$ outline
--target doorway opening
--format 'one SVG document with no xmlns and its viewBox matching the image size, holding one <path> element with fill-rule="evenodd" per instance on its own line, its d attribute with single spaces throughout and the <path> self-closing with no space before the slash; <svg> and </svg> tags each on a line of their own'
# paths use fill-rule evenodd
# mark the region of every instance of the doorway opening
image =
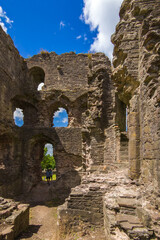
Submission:
<svg viewBox="0 0 160 240">
<path fill-rule="evenodd" d="M 47 181 L 48 183 L 52 181 L 56 181 L 56 163 L 55 159 L 53 155 L 53 145 L 49 143 L 46 143 L 44 147 L 43 156 L 43 158 L 41 162 L 42 176 L 42 181 Z"/>
</svg>

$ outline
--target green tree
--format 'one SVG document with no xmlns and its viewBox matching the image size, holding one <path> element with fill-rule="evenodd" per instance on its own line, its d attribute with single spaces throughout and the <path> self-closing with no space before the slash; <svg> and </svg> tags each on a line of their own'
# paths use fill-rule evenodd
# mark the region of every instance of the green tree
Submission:
<svg viewBox="0 0 160 240">
<path fill-rule="evenodd" d="M 41 163 L 41 167 L 43 170 L 46 169 L 51 169 L 49 168 L 54 169 L 56 165 L 54 157 L 49 154 L 47 154 L 47 149 L 45 146 L 44 149 L 43 159 Z"/>
</svg>

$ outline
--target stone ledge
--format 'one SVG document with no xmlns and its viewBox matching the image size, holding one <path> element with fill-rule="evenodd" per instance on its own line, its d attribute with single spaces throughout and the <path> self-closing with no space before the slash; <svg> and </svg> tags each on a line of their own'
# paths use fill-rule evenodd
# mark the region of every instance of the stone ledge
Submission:
<svg viewBox="0 0 160 240">
<path fill-rule="evenodd" d="M 9 240 L 13 240 L 22 232 L 28 227 L 29 223 L 29 205 L 27 204 L 20 204 L 9 199 L 3 199 L 3 201 L 1 201 L 1 205 L 2 205 L 0 212 L 1 219 L 0 220 L 1 225 L 0 226 L 0 240 L 4 240 L 5 239 Z M 6 208 L 5 209 L 5 210 L 2 209 Z"/>
</svg>

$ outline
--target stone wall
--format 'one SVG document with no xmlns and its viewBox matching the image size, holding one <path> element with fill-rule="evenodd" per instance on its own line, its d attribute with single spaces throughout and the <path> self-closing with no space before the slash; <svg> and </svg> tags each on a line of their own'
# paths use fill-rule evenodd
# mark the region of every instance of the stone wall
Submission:
<svg viewBox="0 0 160 240">
<path fill-rule="evenodd" d="M 55 188 L 60 191 L 60 188 L 65 191 L 65 189 L 69 191 L 71 187 L 80 184 L 80 175 L 79 171 L 82 171 L 81 165 L 82 167 L 81 146 L 82 143 L 81 138 L 81 128 L 38 128 L 34 129 L 30 132 L 26 129 L 21 132 L 22 136 L 26 135 L 24 140 L 22 137 L 24 148 L 24 156 L 26 156 L 25 160 L 23 164 L 23 188 L 24 192 L 30 191 L 32 187 L 39 183 L 41 180 L 41 170 L 40 163 L 42 159 L 44 146 L 47 143 L 52 143 L 54 150 L 54 155 L 56 162 L 56 177 L 57 179 L 55 183 Z"/>
<path fill-rule="evenodd" d="M 0 26 L 0 50 L 1 48 L 0 55 L 0 72 L 1 76 L 0 81 L 0 88 L 1 96 L 0 94 L 1 99 L 0 103 L 1 113 L 0 117 L 1 125 L 1 133 L 6 131 L 5 130 L 5 124 L 7 125 L 6 128 L 12 127 L 14 122 L 13 119 L 13 112 L 14 106 L 12 102 L 14 97 L 17 95 L 22 95 L 25 91 L 25 85 L 27 69 L 27 65 L 25 63 L 23 59 L 19 54 L 17 49 L 15 48 L 12 40 L 8 34 L 7 36 Z"/>
<path fill-rule="evenodd" d="M 125 0 L 122 4 L 120 11 L 120 23 L 117 25 L 115 34 L 112 37 L 112 41 L 115 45 L 114 50 L 112 79 L 115 83 L 116 89 L 116 97 L 111 99 L 112 91 L 109 92 L 112 105 L 111 115 L 107 114 L 112 119 L 110 124 L 104 124 L 105 132 L 98 117 L 98 112 L 101 114 L 101 104 L 98 111 L 96 106 L 94 106 L 94 91 L 91 93 L 91 103 L 87 106 L 89 111 L 88 116 L 94 116 L 86 118 L 85 127 L 82 134 L 83 140 L 82 151 L 83 149 L 83 157 L 86 161 L 88 175 L 84 176 L 85 180 L 81 181 L 81 185 L 72 190 L 71 194 L 63 207 L 59 208 L 59 216 L 64 216 L 64 222 L 60 217 L 60 234 L 64 233 L 68 226 L 79 231 L 79 226 L 82 220 L 76 220 L 74 225 L 71 219 L 72 215 L 80 215 L 83 222 L 89 225 L 93 225 L 92 220 L 92 214 L 96 216 L 95 209 L 91 209 L 95 203 L 90 195 L 93 190 L 88 188 L 96 185 L 97 189 L 94 190 L 94 196 L 104 196 L 103 201 L 103 207 L 104 224 L 106 239 L 159 239 L 159 159 L 160 154 L 159 116 L 160 112 L 159 97 L 159 44 L 160 40 L 159 25 L 159 16 L 160 2 L 156 0 L 152 1 L 130 0 Z M 125 124 L 126 106 L 128 114 L 128 133 L 125 132 Z M 90 86 L 98 87 L 92 77 L 92 73 L 90 73 L 91 79 Z M 96 209 L 100 212 L 101 204 Z M 103 191 L 99 193 L 98 185 Z M 84 209 L 81 208 L 81 202 L 83 202 Z M 90 212 L 86 209 L 89 204 Z M 129 168 L 129 177 L 126 173 Z M 89 67 L 92 68 L 92 60 Z M 100 90 L 98 96 L 102 95 Z M 97 172 L 92 173 L 96 168 Z M 100 96 L 97 100 L 100 102 Z M 104 169 L 104 175 L 101 173 Z M 122 170 L 118 170 L 119 166 Z M 88 196 L 87 200 L 84 198 Z"/>
<path fill-rule="evenodd" d="M 115 45 L 113 63 L 113 79 L 115 82 L 117 88 L 118 96 L 129 108 L 128 124 L 129 140 L 130 175 L 132 179 L 141 177 L 142 181 L 146 182 L 151 181 L 155 181 L 155 187 L 159 185 L 159 147 L 160 143 L 159 128 L 159 61 L 159 42 L 160 38 L 159 25 L 159 1 L 151 1 L 147 2 L 143 1 L 124 1 L 120 10 L 120 21 L 116 28 L 116 32 L 112 37 L 112 41 Z"/>
<path fill-rule="evenodd" d="M 13 196 L 23 193 L 29 193 L 41 180 L 41 173 L 40 162 L 42 158 L 44 145 L 48 143 L 53 144 L 57 171 L 57 180 L 53 189 L 68 198 L 63 206 L 59 210 L 60 234 L 64 234 L 68 230 L 81 230 L 81 224 L 85 224 L 89 229 L 93 224 L 97 228 L 102 228 L 104 220 L 106 239 L 116 239 L 117 235 L 124 239 L 147 239 L 159 237 L 159 222 L 160 158 L 160 124 L 159 120 L 160 114 L 159 80 L 160 56 L 160 31 L 159 27 L 160 5 L 159 0 L 144 1 L 140 0 L 124 0 L 120 10 L 120 21 L 112 38 L 114 45 L 113 68 L 107 57 L 103 53 L 89 54 L 82 54 L 68 53 L 60 55 L 53 53 L 44 52 L 25 60 L 20 57 L 9 36 L 0 29 L 0 105 L 1 109 L 0 122 L 0 194 L 4 196 Z M 65 108 L 68 114 L 69 123 L 67 128 L 53 128 L 53 115 L 60 107 Z M 24 125 L 20 128 L 14 125 L 13 112 L 17 107 L 22 108 L 24 115 Z M 40 82 L 45 82 L 41 91 L 37 91 L 37 87 Z M 126 133 L 126 107 L 128 112 L 127 129 Z M 129 168 L 129 177 L 126 175 Z"/>
<path fill-rule="evenodd" d="M 62 55 L 58 55 L 54 52 L 48 53 L 43 53 L 36 55 L 31 58 L 27 59 L 27 63 L 30 70 L 31 71 L 33 67 L 38 67 L 42 68 L 45 74 L 45 78 L 44 80 L 45 86 L 47 90 L 55 89 L 60 90 L 69 90 L 69 93 L 72 89 L 83 90 L 83 91 L 87 88 L 88 84 L 87 78 L 88 68 L 88 55 L 86 54 L 78 54 L 78 55 L 73 52 L 61 54 Z"/>
<path fill-rule="evenodd" d="M 15 48 L 11 39 L 1 29 L 1 50 L 1 66 L 3 73 L 1 80 L 1 85 L 2 91 L 1 98 L 2 110 L 1 118 L 2 118 L 0 142 L 1 155 L 1 168 L 0 193 L 4 196 L 13 196 L 21 193 L 30 191 L 37 183 L 41 181 L 41 171 L 40 164 L 43 154 L 44 144 L 49 143 L 53 144 L 54 150 L 54 155 L 56 160 L 57 178 L 56 184 L 59 189 L 62 188 L 69 192 L 71 188 L 80 184 L 82 172 L 88 169 L 95 171 L 99 165 L 103 171 L 104 161 L 104 130 L 114 123 L 114 118 L 112 102 L 114 101 L 114 92 L 111 80 L 111 67 L 108 59 L 103 53 L 91 54 L 76 54 L 72 52 L 60 55 L 44 52 L 25 60 L 18 55 L 18 51 Z M 61 107 L 67 110 L 69 123 L 67 128 L 53 128 L 53 114 Z M 20 128 L 15 125 L 13 118 L 13 113 L 16 108 L 22 108 L 24 116 L 24 125 Z M 44 81 L 44 85 L 41 91 L 37 90 L 38 84 Z M 6 177 L 10 174 L 10 179 Z M 114 138 L 111 146 L 114 144 Z"/>
<path fill-rule="evenodd" d="M 19 202 L 15 202 L 10 199 L 5 199 L 1 197 L 0 198 L 0 206 L 1 204 L 0 213 L 0 239 L 2 240 L 7 239 L 12 240 L 16 239 L 16 238 L 21 232 L 26 230 L 29 224 L 29 205 L 25 204 L 20 204 Z"/>
<path fill-rule="evenodd" d="M 96 170 L 104 171 L 104 169 L 106 162 L 109 162 L 106 156 L 109 156 L 111 151 L 112 151 L 109 147 L 105 147 L 105 139 L 107 138 L 106 133 L 111 126 L 114 125 L 114 116 L 115 118 L 114 110 L 115 94 L 112 82 L 111 81 L 111 67 L 109 59 L 103 54 L 98 53 L 89 55 L 89 68 L 88 79 L 89 89 L 87 97 L 87 104 L 88 108 L 83 115 L 83 130 L 82 135 L 83 143 L 82 147 L 83 153 L 84 164 L 87 171 L 98 171 Z M 115 139 L 114 136 L 112 140 L 111 137 L 109 144 L 112 149 L 115 149 Z M 114 164 L 115 159 L 110 159 Z M 115 128 L 112 133 L 115 134 Z"/>
<path fill-rule="evenodd" d="M 21 152 L 21 142 L 17 138 L 17 134 L 14 128 L 13 112 L 16 106 L 15 106 L 13 101 L 14 97 L 23 94 L 25 91 L 25 83 L 26 77 L 27 67 L 23 59 L 15 48 L 10 36 L 5 34 L 0 26 L 0 107 L 1 111 L 0 118 L 0 179 L 0 194 L 8 195 L 7 193 L 15 192 L 16 193 L 20 192 L 22 184 L 22 178 L 21 171 L 22 173 L 21 164 L 22 159 Z"/>
<path fill-rule="evenodd" d="M 160 33 L 160 29 L 159 25 L 160 21 L 160 5 L 159 1 L 155 1 L 154 6 L 147 5 L 148 14 L 142 24 L 140 30 L 140 54 L 139 75 L 140 83 L 139 96 L 140 128 L 140 142 L 141 140 L 140 149 L 141 166 L 142 178 L 142 182 L 154 181 L 156 190 L 160 191 L 160 130 L 159 132 L 160 126 L 160 83 Z"/>
</svg>

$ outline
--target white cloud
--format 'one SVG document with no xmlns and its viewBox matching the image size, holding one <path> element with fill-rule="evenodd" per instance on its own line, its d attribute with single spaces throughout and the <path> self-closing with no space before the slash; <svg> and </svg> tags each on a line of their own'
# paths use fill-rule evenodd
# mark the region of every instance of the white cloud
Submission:
<svg viewBox="0 0 160 240">
<path fill-rule="evenodd" d="M 19 108 L 15 108 L 17 109 L 14 111 L 13 117 L 14 119 L 17 118 L 20 120 L 23 120 L 24 114 L 23 115 L 23 110 Z"/>
<path fill-rule="evenodd" d="M 77 39 L 81 39 L 83 37 L 80 35 L 75 38 Z"/>
<path fill-rule="evenodd" d="M 13 22 L 13 21 L 8 18 L 5 11 L 4 12 L 1 6 L 0 7 L 0 25 L 7 34 L 7 28 L 5 24 L 5 23 L 11 26 Z"/>
<path fill-rule="evenodd" d="M 59 110 L 54 113 L 54 117 L 59 117 L 59 114 L 64 112 L 67 111 L 63 108 L 59 108 Z"/>
<path fill-rule="evenodd" d="M 5 25 L 1 20 L 0 18 L 0 25 L 5 32 L 7 33 L 7 27 L 6 29 Z"/>
<path fill-rule="evenodd" d="M 67 123 L 68 122 L 68 118 L 63 118 L 62 121 L 63 123 Z"/>
<path fill-rule="evenodd" d="M 64 27 L 65 27 L 65 23 L 62 21 L 60 21 L 60 29 Z"/>
<path fill-rule="evenodd" d="M 110 39 L 112 33 L 114 33 L 116 24 L 118 23 L 119 17 L 119 9 L 122 2 L 122 0 L 82 0 L 84 1 L 84 5 L 83 12 L 80 17 L 80 19 L 90 26 L 91 31 L 93 31 L 97 29 L 98 33 L 96 39 L 95 37 L 94 41 L 90 47 L 90 51 L 95 52 L 104 52 L 107 56 L 111 58 L 112 56 L 113 47 L 111 42 Z"/>
<path fill-rule="evenodd" d="M 44 85 L 44 83 L 40 83 L 38 86 L 37 90 L 39 91 L 43 89 L 42 88 Z"/>
</svg>

